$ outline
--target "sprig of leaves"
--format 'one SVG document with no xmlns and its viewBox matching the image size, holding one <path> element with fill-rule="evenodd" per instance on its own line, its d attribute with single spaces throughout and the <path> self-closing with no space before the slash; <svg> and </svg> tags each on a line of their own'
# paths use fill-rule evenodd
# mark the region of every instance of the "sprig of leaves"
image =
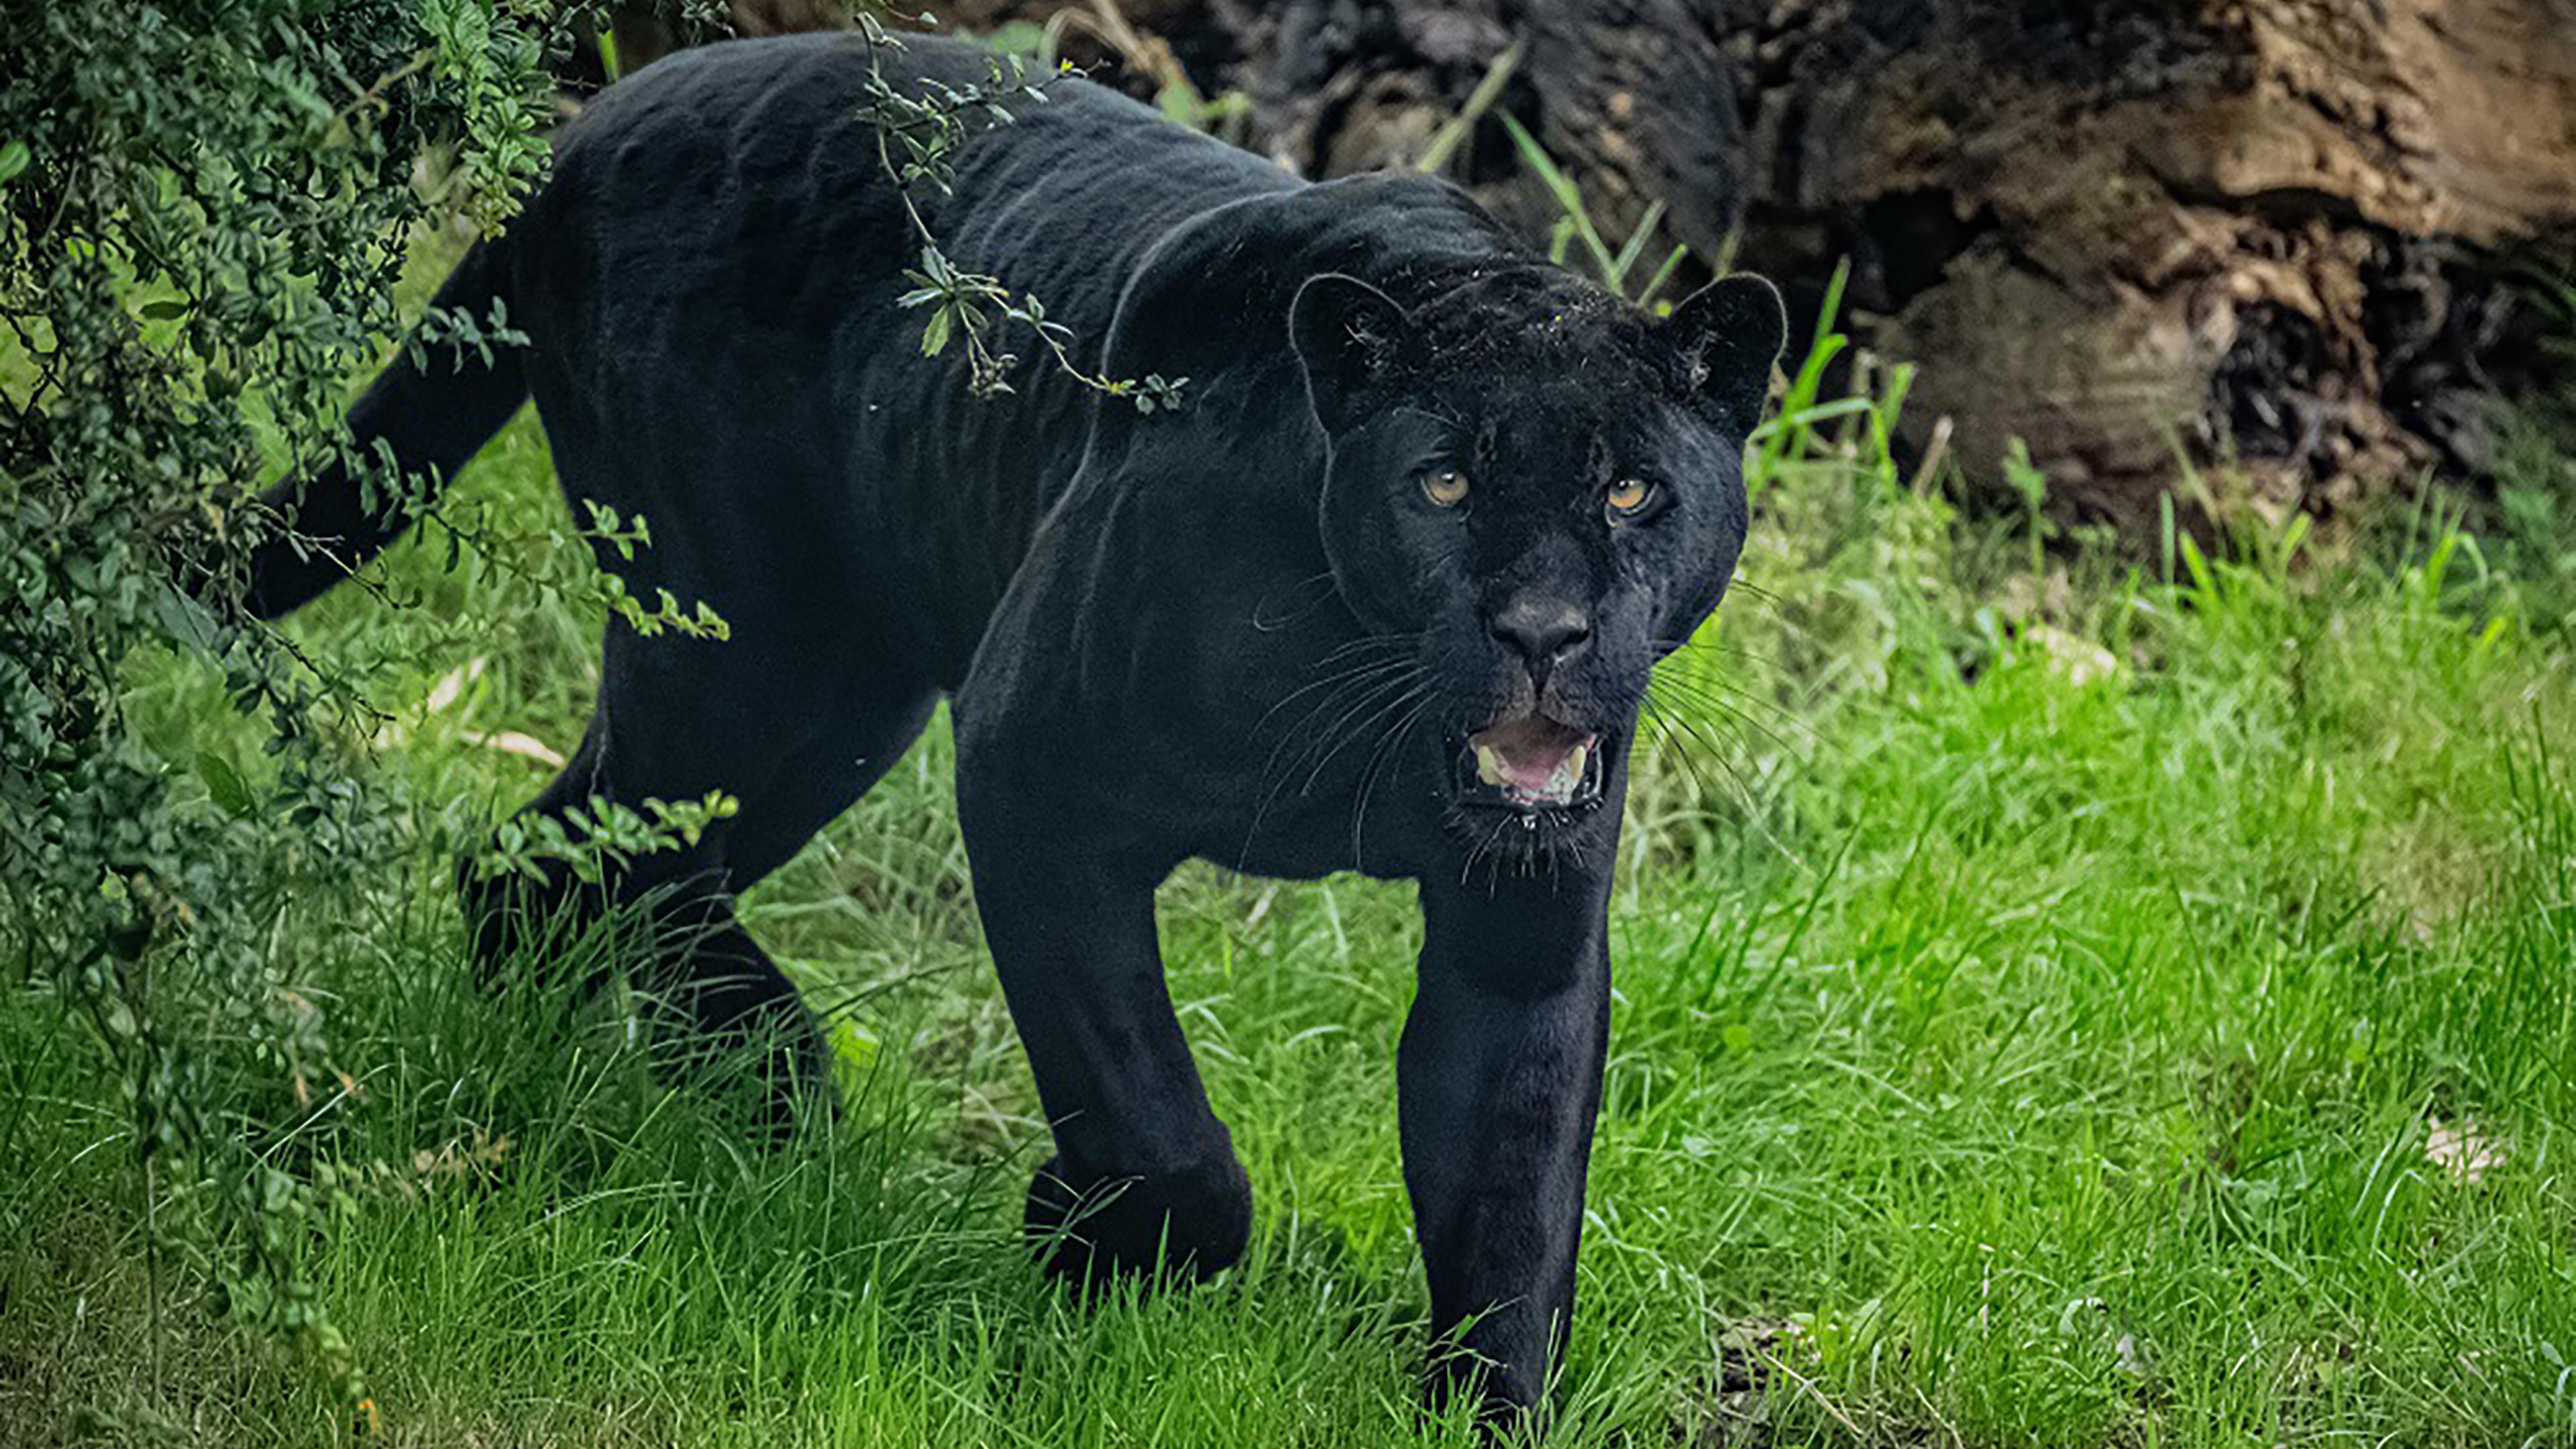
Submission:
<svg viewBox="0 0 2576 1449">
<path fill-rule="evenodd" d="M 528 812 L 506 819 L 470 859 L 470 869 L 482 880 L 514 875 L 542 884 L 548 881 L 548 865 L 559 866 L 584 884 L 601 885 L 612 871 L 625 872 L 641 857 L 693 848 L 712 824 L 737 814 L 739 800 L 720 791 L 711 791 L 697 800 L 646 799 L 641 810 L 605 797 L 595 797 L 582 806 L 569 806 L 558 813 Z"/>
<path fill-rule="evenodd" d="M 1143 414 L 1181 407 L 1188 378 L 1113 378 L 1082 365 L 1074 356 L 1074 330 L 1048 317 L 1039 297 L 1010 289 L 998 276 L 958 266 L 947 256 L 911 194 L 916 185 L 949 195 L 955 178 L 957 150 L 972 136 L 974 117 L 996 127 L 1015 123 L 1009 100 L 1046 104 L 1045 86 L 1068 72 L 1062 66 L 1043 79 L 1031 79 L 1025 58 L 1015 54 L 994 55 L 986 83 L 958 86 L 930 77 L 919 78 L 912 93 L 903 92 L 885 74 L 883 57 L 904 45 L 871 15 L 859 16 L 859 39 L 868 47 L 870 67 L 859 114 L 875 131 L 880 168 L 896 188 L 921 248 L 918 265 L 904 272 L 909 288 L 898 300 L 905 309 L 927 311 L 919 344 L 925 357 L 941 356 L 953 341 L 963 346 L 970 390 L 980 398 L 1012 393 L 1009 374 L 1019 359 L 998 343 L 1006 323 L 1024 327 L 1037 339 L 1061 373 L 1094 392 L 1129 401 Z"/>
<path fill-rule="evenodd" d="M 980 397 L 1011 393 L 1006 373 L 1018 361 L 1014 354 L 995 352 L 989 344 L 995 318 L 1025 325 L 1047 347 L 1058 369 L 1102 395 L 1131 400 L 1141 414 L 1180 407 L 1188 378 L 1167 379 L 1157 373 L 1134 379 L 1113 378 L 1082 368 L 1070 354 L 1076 335 L 1071 328 L 1048 317 L 1039 298 L 1032 294 L 1013 294 L 996 276 L 957 269 L 935 244 L 924 243 L 918 266 L 903 273 L 913 287 L 897 299 L 907 309 L 930 308 L 920 342 L 924 356 L 939 357 L 953 337 L 963 337 L 969 363 L 971 389 Z"/>
</svg>

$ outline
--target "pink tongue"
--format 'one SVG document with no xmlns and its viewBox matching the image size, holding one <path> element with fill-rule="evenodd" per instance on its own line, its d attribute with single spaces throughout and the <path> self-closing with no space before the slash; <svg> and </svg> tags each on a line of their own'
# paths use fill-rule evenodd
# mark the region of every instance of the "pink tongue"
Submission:
<svg viewBox="0 0 2576 1449">
<path fill-rule="evenodd" d="M 1471 747 L 1492 749 L 1498 771 L 1506 784 L 1527 794 L 1544 793 L 1568 758 L 1590 736 L 1542 716 L 1534 714 L 1489 728 L 1470 737 Z"/>
<path fill-rule="evenodd" d="M 1518 750 L 1495 745 L 1496 758 L 1500 773 L 1507 783 L 1526 792 L 1535 793 L 1545 789 L 1571 752 L 1572 745 L 1542 749 L 1523 748 Z"/>
</svg>

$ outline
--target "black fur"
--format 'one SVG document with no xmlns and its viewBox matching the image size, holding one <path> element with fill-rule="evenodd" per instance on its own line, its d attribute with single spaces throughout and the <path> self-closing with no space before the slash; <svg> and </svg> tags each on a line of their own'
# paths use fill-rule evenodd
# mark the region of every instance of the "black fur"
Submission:
<svg viewBox="0 0 2576 1449">
<path fill-rule="evenodd" d="M 1399 1062 L 1403 1159 L 1443 1340 L 1434 1386 L 1470 1381 L 1497 1412 L 1535 1404 L 1565 1330 L 1607 1026 L 1606 913 L 1630 737 L 1651 663 L 1718 603 L 1744 537 L 1739 455 L 1782 341 L 1777 295 L 1754 280 L 1723 281 L 1658 323 L 1520 251 L 1456 189 L 1409 175 L 1306 184 L 1080 81 L 967 144 L 953 194 L 923 203 L 951 255 L 1039 296 L 1108 374 L 1188 376 L 1187 406 L 1147 417 L 1024 360 L 1007 399 L 971 398 L 957 357 L 924 360 L 899 274 L 917 251 L 857 108 L 865 54 L 846 36 L 723 44 L 667 61 L 612 89 L 568 130 L 553 177 L 504 239 L 469 257 L 442 299 L 469 308 L 501 296 L 532 345 L 484 367 L 389 370 L 356 409 L 356 431 L 442 479 L 532 394 L 568 494 L 649 518 L 655 544 L 624 570 L 636 588 L 709 601 L 733 626 L 729 643 L 609 633 L 600 705 L 575 760 L 529 809 L 730 791 L 741 808 L 684 855 L 648 857 L 610 887 L 668 924 L 648 969 L 704 1032 L 775 1032 L 777 1111 L 822 1077 L 811 1021 L 726 905 L 870 787 L 947 696 L 957 724 L 960 806 L 982 918 L 1059 1147 L 1028 1197 L 1028 1220 L 1052 1269 L 1080 1279 L 1155 1263 L 1213 1273 L 1245 1247 L 1251 1195 L 1166 997 L 1152 892 L 1185 857 L 1291 878 L 1349 869 L 1418 881 L 1426 934 Z M 260 562 L 254 603 L 273 616 L 318 593 L 408 522 L 369 514 L 346 478 L 326 473 L 296 497 L 325 554 L 275 547 Z M 1540 710 L 1562 738 L 1595 734 L 1587 785 L 1516 807 L 1479 782 L 1469 733 Z M 888 65 L 898 78 L 982 79 L 979 52 L 917 40 Z M 522 897 L 469 885 L 480 950 L 501 960 Z M 1651 505 L 1614 519 L 1609 489 L 1646 478 Z M 532 904 L 577 914 L 605 904 L 564 884 Z M 1421 481 L 1454 468 L 1468 496 L 1444 508 Z"/>
</svg>

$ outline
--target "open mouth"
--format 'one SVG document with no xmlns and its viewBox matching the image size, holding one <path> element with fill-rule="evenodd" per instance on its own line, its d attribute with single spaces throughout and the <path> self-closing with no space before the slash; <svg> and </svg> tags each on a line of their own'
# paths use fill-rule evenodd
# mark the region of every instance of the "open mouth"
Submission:
<svg viewBox="0 0 2576 1449">
<path fill-rule="evenodd" d="M 1602 790 L 1602 764 L 1598 737 L 1534 712 L 1488 727 L 1468 736 L 1458 760 L 1460 796 L 1469 803 L 1527 811 L 1568 808 L 1598 801 Z"/>
</svg>

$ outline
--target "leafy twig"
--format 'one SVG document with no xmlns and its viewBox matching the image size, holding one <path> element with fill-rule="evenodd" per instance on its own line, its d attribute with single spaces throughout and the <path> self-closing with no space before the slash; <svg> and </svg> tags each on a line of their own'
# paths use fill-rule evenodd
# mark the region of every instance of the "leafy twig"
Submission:
<svg viewBox="0 0 2576 1449">
<path fill-rule="evenodd" d="M 992 57 L 988 84 L 957 86 L 929 77 L 919 79 L 915 94 L 904 94 L 884 73 L 883 55 L 904 45 L 872 16 L 859 16 L 859 34 L 870 55 L 860 116 L 873 127 L 880 167 L 893 184 L 921 246 L 919 264 L 903 274 L 910 287 L 898 300 L 906 309 L 929 309 L 920 340 L 924 356 L 937 357 L 955 340 L 965 349 L 970 391 L 982 398 L 1013 392 L 1007 375 L 1018 359 L 994 344 L 999 327 L 1009 322 L 1026 326 L 1045 348 L 1058 370 L 1085 388 L 1132 402 L 1141 414 L 1179 407 L 1187 378 L 1115 378 L 1083 366 L 1073 355 L 1074 332 L 1048 316 L 1040 299 L 1026 292 L 1015 293 L 997 276 L 960 267 L 948 258 L 912 195 L 917 183 L 947 195 L 955 179 L 955 150 L 969 135 L 970 116 L 998 126 L 1016 120 L 1006 101 L 1016 99 L 1046 104 L 1045 81 L 1030 80 L 1019 55 Z"/>
</svg>

